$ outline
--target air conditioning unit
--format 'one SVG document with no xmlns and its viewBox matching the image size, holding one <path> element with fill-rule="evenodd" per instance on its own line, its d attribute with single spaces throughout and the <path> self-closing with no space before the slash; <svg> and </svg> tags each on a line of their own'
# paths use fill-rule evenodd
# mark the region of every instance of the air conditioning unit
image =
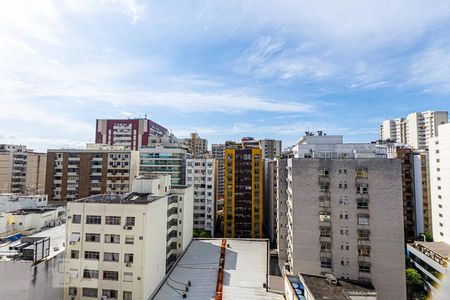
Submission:
<svg viewBox="0 0 450 300">
<path fill-rule="evenodd" d="M 128 262 L 130 263 L 126 263 L 126 267 L 132 267 L 132 263 Z"/>
<path fill-rule="evenodd" d="M 140 275 L 138 278 L 137 276 L 137 280 L 141 280 L 141 279 Z"/>
<path fill-rule="evenodd" d="M 126 230 L 132 230 L 134 228 L 131 226 L 127 226 Z"/>
</svg>

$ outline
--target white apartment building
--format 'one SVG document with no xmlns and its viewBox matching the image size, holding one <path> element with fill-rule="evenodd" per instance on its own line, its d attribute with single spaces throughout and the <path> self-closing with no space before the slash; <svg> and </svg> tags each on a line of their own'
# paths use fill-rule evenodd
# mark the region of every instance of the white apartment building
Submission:
<svg viewBox="0 0 450 300">
<path fill-rule="evenodd" d="M 429 155 L 430 177 L 432 216 L 433 239 L 437 242 L 441 241 L 450 244 L 450 123 L 439 126 L 439 136 L 431 139 L 430 138 Z"/>
<path fill-rule="evenodd" d="M 408 114 L 407 118 L 389 119 L 384 121 L 380 126 L 380 136 L 383 141 L 389 139 L 398 143 L 402 143 L 407 144 L 416 149 L 426 149 L 429 145 L 429 139 L 438 136 L 438 126 L 448 122 L 448 111 L 426 111 L 424 112 L 415 112 Z"/>
<path fill-rule="evenodd" d="M 215 210 L 215 159 L 198 158 L 186 159 L 186 185 L 192 185 L 194 189 L 194 193 L 193 228 L 204 230 L 210 232 L 212 237 L 214 234 Z"/>
<path fill-rule="evenodd" d="M 191 187 L 171 187 L 170 176 L 153 175 L 146 178 L 138 179 L 133 187 L 134 192 L 124 195 L 97 195 L 69 202 L 67 208 L 68 219 L 67 226 L 67 246 L 65 264 L 64 299 L 86 299 L 90 297 L 122 300 L 147 299 L 164 277 L 166 271 L 173 263 L 177 257 L 188 245 L 192 238 L 192 220 L 193 192 Z"/>
<path fill-rule="evenodd" d="M 41 207 L 47 206 L 48 202 L 48 198 L 47 195 L 31 195 L 9 194 L 0 194 L 0 213 L 10 211 L 21 209 L 33 209 Z"/>
<path fill-rule="evenodd" d="M 296 274 L 300 272 L 316 275 L 331 273 L 338 278 L 372 282 L 378 294 L 378 299 L 406 299 L 406 293 L 404 267 L 404 256 L 403 209 L 401 161 L 385 158 L 384 152 L 374 145 L 350 144 L 340 144 L 341 136 L 306 136 L 293 148 L 295 157 L 281 159 L 278 163 L 279 167 L 287 166 L 286 177 L 279 179 L 287 181 L 286 214 L 286 231 L 281 230 L 284 225 L 280 217 L 279 250 L 284 251 L 281 245 L 286 245 L 287 265 L 292 273 Z M 286 238 L 280 236 L 281 232 L 286 232 Z"/>
<path fill-rule="evenodd" d="M 118 194 L 128 193 L 134 179 L 138 176 L 139 168 L 139 153 L 136 151 L 126 150 L 122 147 L 97 144 L 89 144 L 86 149 L 49 149 L 47 153 L 47 169 L 46 188 L 45 192 L 48 196 L 50 201 L 69 201 L 97 194 L 113 193 Z"/>
<path fill-rule="evenodd" d="M 225 167 L 224 169 L 225 151 L 225 145 L 223 144 L 212 144 L 212 157 L 216 160 L 217 164 L 216 171 L 216 192 L 217 196 L 219 196 L 223 197 L 224 193 L 224 173 Z"/>
<path fill-rule="evenodd" d="M 0 193 L 43 193 L 45 188 L 46 155 L 45 153 L 36 153 L 22 145 L 16 145 L 0 144 Z"/>
<path fill-rule="evenodd" d="M 185 172 L 187 151 L 175 137 L 171 135 L 172 136 L 155 137 L 151 137 L 151 142 L 149 146 L 141 147 L 139 152 L 140 160 L 140 175 L 151 174 L 167 174 L 171 175 L 172 185 L 185 185 Z"/>
<path fill-rule="evenodd" d="M 45 207 L 21 209 L 2 213 L 1 214 L 6 220 L 6 226 L 3 232 L 0 233 L 5 235 L 8 234 L 23 233 L 28 234 L 32 232 L 38 231 L 44 228 L 51 227 L 62 224 L 65 217 L 65 208 L 62 206 L 58 207 Z"/>
</svg>

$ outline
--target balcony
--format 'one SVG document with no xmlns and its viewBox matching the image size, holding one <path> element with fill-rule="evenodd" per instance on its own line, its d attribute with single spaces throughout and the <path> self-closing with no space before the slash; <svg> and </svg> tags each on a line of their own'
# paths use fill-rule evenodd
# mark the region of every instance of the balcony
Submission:
<svg viewBox="0 0 450 300">
<path fill-rule="evenodd" d="M 330 178 L 328 174 L 322 174 L 318 176 L 318 181 L 319 185 L 325 184 L 328 185 L 330 184 Z"/>
</svg>

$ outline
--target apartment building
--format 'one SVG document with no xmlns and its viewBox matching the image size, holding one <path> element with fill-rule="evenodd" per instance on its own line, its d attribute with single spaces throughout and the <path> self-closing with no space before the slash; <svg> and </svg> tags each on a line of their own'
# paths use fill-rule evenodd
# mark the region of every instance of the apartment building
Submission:
<svg viewBox="0 0 450 300">
<path fill-rule="evenodd" d="M 192 187 L 172 187 L 169 175 L 154 175 L 136 180 L 133 186 L 133 192 L 125 195 L 97 195 L 69 202 L 67 208 L 68 217 L 66 238 L 67 242 L 65 265 L 64 299 L 83 299 L 87 297 L 128 300 L 135 299 L 148 299 L 165 275 L 167 269 L 176 261 L 177 255 L 187 248 L 192 237 L 192 218 L 193 192 Z"/>
<path fill-rule="evenodd" d="M 271 243 L 275 243 L 276 241 L 277 224 L 276 220 L 277 216 L 277 192 L 278 188 L 277 175 L 277 164 L 276 160 L 266 159 L 263 162 L 264 167 L 263 174 L 263 188 L 264 192 L 263 197 L 263 229 Z M 271 244 L 272 247 L 274 244 Z"/>
<path fill-rule="evenodd" d="M 172 185 L 184 185 L 186 182 L 186 167 L 187 149 L 172 135 L 169 136 L 159 137 L 152 137 L 151 143 L 147 146 L 141 148 L 139 153 L 140 157 L 140 174 L 144 175 L 147 174 L 171 174 Z"/>
<path fill-rule="evenodd" d="M 223 144 L 212 144 L 212 156 L 216 161 L 217 166 L 216 169 L 216 199 L 222 198 L 224 194 L 224 173 L 225 145 Z"/>
<path fill-rule="evenodd" d="M 192 185 L 194 189 L 194 193 L 193 228 L 210 232 L 211 236 L 214 236 L 215 214 L 215 166 L 216 160 L 214 159 L 198 158 L 186 159 L 186 185 Z"/>
<path fill-rule="evenodd" d="M 16 145 L 0 144 L 0 193 L 32 193 L 43 193 L 45 188 L 46 157 L 46 153 L 36 153 L 22 145 Z"/>
<path fill-rule="evenodd" d="M 416 214 L 415 221 L 417 235 L 428 233 L 432 233 L 432 223 L 431 196 L 430 181 L 429 158 L 428 151 L 415 151 L 413 154 L 414 180 L 414 190 L 415 210 Z"/>
<path fill-rule="evenodd" d="M 46 187 L 45 192 L 48 196 L 49 201 L 69 201 L 97 194 L 115 193 L 120 194 L 129 192 L 133 180 L 137 177 L 139 169 L 139 156 L 138 151 L 126 150 L 122 147 L 97 144 L 91 144 L 85 149 L 49 149 L 47 155 Z"/>
<path fill-rule="evenodd" d="M 224 163 L 225 167 L 224 196 L 223 229 L 225 237 L 238 238 L 262 238 L 263 234 L 262 224 L 263 222 L 263 176 L 262 152 L 260 148 L 251 148 L 245 149 L 227 148 L 225 151 L 225 159 Z"/>
<path fill-rule="evenodd" d="M 259 140 L 259 147 L 262 149 L 263 159 L 274 159 L 280 156 L 281 154 L 282 146 L 282 142 L 281 140 L 267 139 L 261 139 L 263 140 Z"/>
<path fill-rule="evenodd" d="M 191 133 L 190 138 L 187 138 L 183 139 L 183 144 L 187 146 L 189 152 L 192 156 L 194 158 L 198 158 L 202 155 L 208 152 L 208 143 L 207 139 L 202 138 L 201 139 L 197 133 Z"/>
<path fill-rule="evenodd" d="M 434 138 L 430 139 L 429 156 L 430 180 L 432 212 L 432 222 L 433 238 L 435 242 L 444 242 L 450 245 L 450 124 L 439 125 L 439 136 Z"/>
<path fill-rule="evenodd" d="M 406 299 L 404 265 L 404 250 L 402 180 L 400 160 L 386 158 L 385 149 L 379 149 L 376 145 L 342 144 L 342 136 L 314 136 L 306 135 L 293 148 L 293 157 L 279 159 L 287 161 L 279 164 L 282 169 L 285 164 L 287 171 L 284 179 L 287 183 L 286 247 L 288 268 L 295 274 L 302 272 L 316 275 L 331 273 L 340 278 L 371 282 L 378 293 L 378 299 Z M 285 242 L 280 238 L 279 247 Z"/>
<path fill-rule="evenodd" d="M 147 118 L 142 118 L 138 119 L 96 119 L 96 135 L 95 142 L 98 144 L 105 144 L 113 146 L 122 146 L 130 150 L 138 150 L 143 145 L 145 146 L 149 144 L 149 140 L 151 136 L 162 136 L 169 133 L 167 129 Z"/>
<path fill-rule="evenodd" d="M 385 120 L 380 126 L 380 136 L 382 140 L 389 140 L 410 145 L 415 149 L 427 149 L 429 145 L 429 139 L 439 135 L 438 128 L 439 125 L 444 124 L 448 122 L 448 111 L 426 111 L 424 112 L 415 112 L 411 113 L 405 118 L 393 119 Z"/>
</svg>

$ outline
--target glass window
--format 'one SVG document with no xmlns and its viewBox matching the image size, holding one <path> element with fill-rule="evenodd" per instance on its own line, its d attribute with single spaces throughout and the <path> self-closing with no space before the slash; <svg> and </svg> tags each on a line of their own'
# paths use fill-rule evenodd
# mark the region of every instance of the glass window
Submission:
<svg viewBox="0 0 450 300">
<path fill-rule="evenodd" d="M 94 288 L 83 288 L 82 293 L 84 298 L 85 297 L 90 297 L 97 298 L 98 294 L 98 289 Z"/>
<path fill-rule="evenodd" d="M 99 271 L 97 270 L 84 269 L 83 274 L 83 278 L 85 278 L 98 279 L 99 277 Z"/>
<path fill-rule="evenodd" d="M 85 241 L 88 242 L 98 242 L 96 243 L 100 242 L 100 234 L 88 233 L 86 233 L 85 236 Z"/>
<path fill-rule="evenodd" d="M 123 277 L 123 281 L 126 282 L 132 282 L 133 280 L 133 273 L 131 272 L 124 272 Z"/>
<path fill-rule="evenodd" d="M 87 217 L 86 215 L 86 224 L 101 224 L 101 216 L 92 215 L 88 215 Z"/>
<path fill-rule="evenodd" d="M 129 253 L 126 253 L 124 256 L 124 262 L 127 263 L 133 263 L 134 257 L 134 255 Z"/>
<path fill-rule="evenodd" d="M 104 238 L 105 243 L 120 243 L 120 235 L 114 234 L 105 234 L 105 240 Z"/>
<path fill-rule="evenodd" d="M 125 244 L 134 244 L 134 236 L 130 235 L 126 235 L 125 238 Z"/>
<path fill-rule="evenodd" d="M 102 292 L 102 296 L 106 296 L 107 299 L 117 299 L 118 297 L 118 291 L 116 290 L 111 290 L 103 289 Z"/>
<path fill-rule="evenodd" d="M 71 259 L 79 259 L 79 250 L 71 250 Z"/>
<path fill-rule="evenodd" d="M 134 226 L 135 224 L 135 217 L 126 217 L 126 225 L 129 226 Z"/>
<path fill-rule="evenodd" d="M 99 260 L 99 252 L 93 251 L 85 251 L 84 254 L 85 254 L 84 257 L 86 259 L 95 260 Z"/>
<path fill-rule="evenodd" d="M 106 280 L 111 280 L 116 281 L 118 280 L 118 276 L 119 276 L 117 271 L 103 271 L 103 279 Z"/>
<path fill-rule="evenodd" d="M 369 225 L 369 215 L 358 215 L 358 225 Z"/>
<path fill-rule="evenodd" d="M 123 291 L 123 300 L 132 300 L 132 292 L 130 291 Z"/>
<path fill-rule="evenodd" d="M 68 295 L 69 294 L 71 296 L 76 296 L 77 294 L 77 288 L 75 287 L 69 287 Z"/>
<path fill-rule="evenodd" d="M 105 224 L 110 225 L 120 225 L 121 219 L 121 217 L 119 216 L 106 216 L 105 219 Z"/>
<path fill-rule="evenodd" d="M 72 223 L 75 224 L 81 224 L 81 215 L 73 215 L 72 218 Z"/>
<path fill-rule="evenodd" d="M 119 253 L 104 252 L 104 261 L 111 261 L 118 262 L 119 260 Z"/>
</svg>

